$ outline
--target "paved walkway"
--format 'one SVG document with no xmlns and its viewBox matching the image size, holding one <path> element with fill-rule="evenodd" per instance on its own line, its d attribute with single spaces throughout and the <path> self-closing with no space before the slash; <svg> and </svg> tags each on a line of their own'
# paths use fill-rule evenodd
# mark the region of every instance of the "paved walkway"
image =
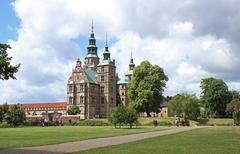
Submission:
<svg viewBox="0 0 240 154">
<path fill-rule="evenodd" d="M 135 134 L 119 136 L 102 138 L 92 139 L 80 141 L 71 142 L 53 145 L 48 145 L 36 147 L 29 147 L 17 149 L 8 149 L 0 150 L 0 154 L 51 154 L 57 154 L 74 152 L 86 150 L 95 148 L 108 146 L 126 143 L 145 139 L 154 137 L 168 135 L 191 130 L 199 128 L 203 128 L 201 127 L 178 127 L 180 128 L 168 129 L 170 130 L 165 130 L 150 132 Z"/>
</svg>

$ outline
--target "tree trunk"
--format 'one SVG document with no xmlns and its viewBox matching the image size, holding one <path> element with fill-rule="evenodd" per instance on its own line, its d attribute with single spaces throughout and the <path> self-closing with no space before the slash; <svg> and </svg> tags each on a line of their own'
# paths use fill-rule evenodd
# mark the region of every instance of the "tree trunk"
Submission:
<svg viewBox="0 0 240 154">
<path fill-rule="evenodd" d="M 131 130 L 133 125 L 131 124 L 130 124 L 130 128 Z"/>
<path fill-rule="evenodd" d="M 150 112 L 147 112 L 147 117 L 151 117 Z"/>
</svg>

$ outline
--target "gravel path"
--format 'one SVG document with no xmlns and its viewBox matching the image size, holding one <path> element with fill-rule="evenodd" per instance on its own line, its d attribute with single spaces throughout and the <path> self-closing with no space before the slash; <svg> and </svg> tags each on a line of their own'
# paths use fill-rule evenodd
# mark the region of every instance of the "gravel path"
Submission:
<svg viewBox="0 0 240 154">
<path fill-rule="evenodd" d="M 165 130 L 150 132 L 135 134 L 119 136 L 102 138 L 92 139 L 80 141 L 71 142 L 59 144 L 34 147 L 30 147 L 15 149 L 6 149 L 0 150 L 0 154 L 51 154 L 57 154 L 74 152 L 86 150 L 95 148 L 108 146 L 126 143 L 145 139 L 154 137 L 168 135 L 191 130 L 199 128 L 203 128 L 201 127 L 178 127 L 180 128 L 168 129 L 170 130 Z"/>
</svg>

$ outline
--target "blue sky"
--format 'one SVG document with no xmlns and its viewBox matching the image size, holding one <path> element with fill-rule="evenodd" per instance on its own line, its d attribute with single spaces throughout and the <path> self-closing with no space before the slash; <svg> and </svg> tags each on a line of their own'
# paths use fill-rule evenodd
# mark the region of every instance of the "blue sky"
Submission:
<svg viewBox="0 0 240 154">
<path fill-rule="evenodd" d="M 88 40 L 92 19 L 94 22 L 94 31 L 97 39 L 98 51 L 98 56 L 102 59 L 102 53 L 104 48 L 106 31 L 108 33 L 109 43 L 109 48 L 112 59 L 116 59 L 117 69 L 120 78 L 128 69 L 128 66 L 131 49 L 133 52 L 134 62 L 138 65 L 142 60 L 147 60 L 162 67 L 169 78 L 164 95 L 173 95 L 184 92 L 191 93 L 195 93 L 199 96 L 201 92 L 200 85 L 201 79 L 208 77 L 214 77 L 222 79 L 228 84 L 230 90 L 240 90 L 240 61 L 238 57 L 240 57 L 240 2 L 237 0 L 167 0 L 140 0 L 136 2 L 129 0 L 104 0 L 100 1 L 94 0 L 79 0 L 75 1 L 63 0 L 30 0 L 16 0 L 14 1 L 0 0 L 0 42 L 10 44 L 12 49 L 8 51 L 13 58 L 11 63 L 16 64 L 21 63 L 20 71 L 16 74 L 17 80 L 0 81 L 0 102 L 26 103 L 64 101 L 66 100 L 66 87 L 67 81 L 78 57 L 84 62 Z"/>
<path fill-rule="evenodd" d="M 17 29 L 18 29 L 20 25 L 20 21 L 18 17 L 16 15 L 11 4 L 11 1 L 7 0 L 1 0 L 0 5 L 0 22 L 1 20 L 0 29 L 0 42 L 5 43 L 10 39 L 15 40 L 17 39 Z"/>
</svg>

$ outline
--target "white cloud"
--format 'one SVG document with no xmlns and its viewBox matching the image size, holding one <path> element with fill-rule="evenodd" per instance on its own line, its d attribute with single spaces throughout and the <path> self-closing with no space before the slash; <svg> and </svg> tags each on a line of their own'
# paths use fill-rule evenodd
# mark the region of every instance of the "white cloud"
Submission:
<svg viewBox="0 0 240 154">
<path fill-rule="evenodd" d="M 166 94 L 172 95 L 181 92 L 193 92 L 200 93 L 199 85 L 201 78 L 211 76 L 222 78 L 228 81 L 231 88 L 239 89 L 240 77 L 238 74 L 240 61 L 237 57 L 239 47 L 232 41 L 235 36 L 223 35 L 224 30 L 220 25 L 218 18 L 206 18 L 205 13 L 201 10 L 208 5 L 208 1 L 200 3 L 194 0 L 178 1 L 163 1 L 159 0 L 147 1 L 140 1 L 132 2 L 128 0 L 119 1 L 107 0 L 98 1 L 90 0 L 86 1 L 82 0 L 34 0 L 30 1 L 26 0 L 16 0 L 13 5 L 16 13 L 21 20 L 21 25 L 18 31 L 18 39 L 15 41 L 9 41 L 12 47 L 9 54 L 13 56 L 13 63 L 21 63 L 21 67 L 17 75 L 18 81 L 1 81 L 0 86 L 5 88 L 0 90 L 0 100 L 14 102 L 18 100 L 26 102 L 52 101 L 65 100 L 66 94 L 66 82 L 73 66 L 74 60 L 79 56 L 83 61 L 84 55 L 82 44 L 78 44 L 72 40 L 82 36 L 88 36 L 90 29 L 91 20 L 94 20 L 94 29 L 96 36 L 99 40 L 104 41 L 106 31 L 112 39 L 113 43 L 110 48 L 112 58 L 116 58 L 117 67 L 121 76 L 126 70 L 127 72 L 131 48 L 132 49 L 135 63 L 138 64 L 143 60 L 148 60 L 163 67 L 166 73 L 169 77 L 168 87 Z M 229 12 L 225 11 L 228 16 L 232 15 L 231 22 L 225 24 L 227 30 L 236 31 L 232 25 L 238 18 L 232 12 L 234 9 L 228 2 Z M 208 17 L 218 17 L 218 15 L 209 14 Z M 219 15 L 220 14 L 218 8 L 213 7 Z M 223 8 L 222 1 L 218 4 Z"/>
</svg>

